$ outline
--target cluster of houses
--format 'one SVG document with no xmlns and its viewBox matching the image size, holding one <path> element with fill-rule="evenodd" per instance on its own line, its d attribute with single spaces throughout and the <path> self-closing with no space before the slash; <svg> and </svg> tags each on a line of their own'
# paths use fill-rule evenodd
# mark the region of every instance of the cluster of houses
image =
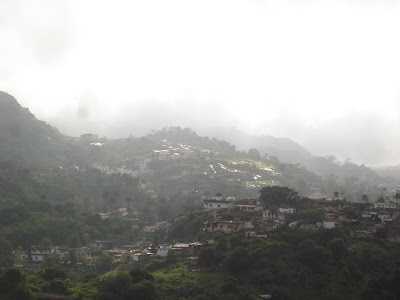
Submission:
<svg viewBox="0 0 400 300">
<path fill-rule="evenodd" d="M 400 222 L 397 218 L 399 215 L 399 210 L 396 203 L 392 202 L 386 203 L 378 203 L 372 204 L 372 205 L 362 212 L 361 228 L 357 230 L 350 231 L 351 236 L 355 238 L 375 238 L 378 231 L 386 230 L 389 234 L 384 237 L 397 242 L 400 238 L 400 231 L 390 229 L 397 227 Z"/>
<path fill-rule="evenodd" d="M 19 263 L 28 262 L 33 262 L 40 263 L 45 261 L 47 257 L 53 257 L 60 261 L 67 261 L 71 259 L 71 255 L 74 255 L 78 261 L 87 263 L 92 264 L 104 251 L 108 251 L 112 246 L 112 241 L 108 240 L 91 240 L 86 242 L 86 246 L 79 248 L 70 248 L 58 246 L 31 246 L 29 251 L 16 251 L 15 253 L 17 254 Z"/>
<path fill-rule="evenodd" d="M 312 200 L 312 204 L 304 206 L 299 209 L 287 205 L 266 209 L 258 199 L 247 199 L 223 198 L 219 193 L 215 197 L 203 200 L 203 213 L 210 215 L 209 220 L 203 223 L 201 230 L 204 240 L 216 232 L 230 233 L 241 232 L 248 238 L 257 237 L 267 238 L 267 234 L 285 224 L 293 228 L 298 228 L 315 231 L 319 228 L 330 228 L 340 227 L 348 229 L 350 236 L 354 238 L 377 238 L 382 230 L 387 229 L 384 237 L 394 241 L 400 241 L 400 227 L 399 208 L 395 202 L 368 204 L 359 204 L 347 202 L 339 205 L 326 200 Z M 145 238 L 133 245 L 120 245 L 116 247 L 111 240 L 89 240 L 82 248 L 66 248 L 58 246 L 45 247 L 41 246 L 32 246 L 29 252 L 23 251 L 15 251 L 19 264 L 30 262 L 39 263 L 45 261 L 47 257 L 51 256 L 65 262 L 71 261 L 72 254 L 78 263 L 92 265 L 103 254 L 110 255 L 115 262 L 144 262 L 155 257 L 166 257 L 172 250 L 178 259 L 186 259 L 191 264 L 195 264 L 197 260 L 197 254 L 202 248 L 208 245 L 213 241 L 202 242 L 165 244 L 154 246 L 147 241 L 156 233 L 162 231 L 167 232 L 171 224 L 166 221 L 160 221 L 153 223 L 141 223 L 136 219 L 126 219 L 133 230 L 140 230 Z M 120 209 L 117 215 L 126 216 L 126 210 Z M 103 214 L 101 218 L 106 219 L 109 215 Z"/>
<path fill-rule="evenodd" d="M 136 252 L 133 256 L 133 261 L 138 262 L 148 261 L 150 259 L 156 257 L 166 257 L 170 252 L 174 252 L 176 258 L 182 260 L 186 259 L 190 265 L 196 264 L 198 259 L 197 255 L 201 249 L 213 243 L 212 239 L 204 242 L 179 243 L 171 244 L 163 244 L 153 248 L 150 246 L 146 248 L 141 252 Z"/>
<path fill-rule="evenodd" d="M 298 211 L 295 207 L 284 205 L 273 210 L 265 209 L 261 204 L 259 199 L 247 199 L 237 200 L 233 198 L 222 198 L 222 196 L 216 196 L 212 198 L 203 200 L 203 209 L 205 210 L 217 212 L 214 218 L 204 223 L 202 230 L 206 233 L 220 231 L 226 233 L 243 232 L 246 237 L 255 237 L 266 236 L 267 232 L 275 230 L 281 225 L 286 224 L 290 227 L 295 228 L 295 227 L 307 230 L 315 230 L 319 228 L 324 228 L 331 229 L 337 227 L 343 227 L 348 228 L 351 236 L 355 238 L 375 238 L 377 230 L 384 228 L 390 223 L 397 222 L 399 211 L 397 204 L 393 202 L 385 203 L 378 203 L 367 205 L 363 205 L 363 211 L 359 211 L 357 215 L 352 214 L 349 208 L 356 204 L 348 203 L 344 206 L 330 205 L 329 201 L 323 200 L 313 200 L 318 208 L 311 212 Z M 400 239 L 400 229 L 398 238 Z M 221 209 L 225 209 L 222 213 Z"/>
<path fill-rule="evenodd" d="M 204 158 L 208 160 L 210 159 L 211 150 L 198 148 L 193 146 L 181 144 L 172 146 L 172 143 L 166 140 L 162 140 L 164 149 L 153 150 L 152 153 L 146 155 L 129 157 L 125 158 L 125 165 L 120 168 L 112 168 L 100 163 L 93 163 L 91 167 L 107 174 L 125 174 L 136 177 L 148 171 L 149 167 L 148 166 L 152 160 L 169 161 L 179 159 L 189 159 Z M 80 141 L 94 141 L 98 140 L 97 135 L 89 134 L 81 135 Z M 92 142 L 90 145 L 100 146 L 104 144 L 99 142 Z"/>
<path fill-rule="evenodd" d="M 143 226 L 142 231 L 148 233 L 154 233 L 161 230 L 167 230 L 170 225 L 171 224 L 167 221 L 158 221 L 160 222 L 155 222 L 155 223 Z"/>
<path fill-rule="evenodd" d="M 282 219 L 287 214 L 295 213 L 295 208 L 289 207 L 281 207 L 278 212 L 274 213 L 263 208 L 259 199 L 245 199 L 237 200 L 234 198 L 226 198 L 224 199 L 218 195 L 210 199 L 203 199 L 203 207 L 205 210 L 214 211 L 222 209 L 227 209 L 223 215 L 217 215 L 214 219 L 207 221 L 203 224 L 203 232 L 207 233 L 220 231 L 226 233 L 231 233 L 240 231 L 244 232 L 246 237 L 266 237 L 266 232 L 273 230 L 282 224 Z"/>
<path fill-rule="evenodd" d="M 202 248 L 212 244 L 211 240 L 201 243 L 199 242 L 185 243 L 165 244 L 154 247 L 149 242 L 140 242 L 133 245 L 121 245 L 113 248 L 113 242 L 109 240 L 91 240 L 86 243 L 86 246 L 79 248 L 66 248 L 58 246 L 51 246 L 47 247 L 37 246 L 32 246 L 30 253 L 23 251 L 15 251 L 18 256 L 18 261 L 15 266 L 23 266 L 25 262 L 39 264 L 46 261 L 46 257 L 53 257 L 62 262 L 66 262 L 71 261 L 71 255 L 74 255 L 78 264 L 83 264 L 92 265 L 99 259 L 101 255 L 109 255 L 114 262 L 145 262 L 154 257 L 166 257 L 169 252 L 174 252 L 176 258 L 182 260 L 186 260 L 193 265 L 197 262 L 197 254 Z"/>
<path fill-rule="evenodd" d="M 92 265 L 103 255 L 109 255 L 114 262 L 145 262 L 150 259 L 156 257 L 166 257 L 170 251 L 175 253 L 176 258 L 188 260 L 191 265 L 197 262 L 197 254 L 202 247 L 209 245 L 213 241 L 208 241 L 204 243 L 195 242 L 189 243 L 180 243 L 159 245 L 155 247 L 144 239 L 133 244 L 135 245 L 122 245 L 114 246 L 112 240 L 88 240 L 85 246 L 78 248 L 70 248 L 58 246 L 31 246 L 29 251 L 15 251 L 16 259 L 16 266 L 23 267 L 26 263 L 30 264 L 32 263 L 39 265 L 46 260 L 46 257 L 52 257 L 61 262 L 70 262 L 72 259 L 71 255 L 73 255 L 78 264 Z M 141 223 L 136 219 L 129 219 L 133 229 L 140 229 L 146 237 L 150 237 L 160 230 L 168 230 L 171 224 L 166 221 L 161 221 L 153 223 Z M 110 214 L 102 214 L 101 219 L 107 219 Z M 118 211 L 119 215 L 123 216 L 123 211 Z"/>
</svg>

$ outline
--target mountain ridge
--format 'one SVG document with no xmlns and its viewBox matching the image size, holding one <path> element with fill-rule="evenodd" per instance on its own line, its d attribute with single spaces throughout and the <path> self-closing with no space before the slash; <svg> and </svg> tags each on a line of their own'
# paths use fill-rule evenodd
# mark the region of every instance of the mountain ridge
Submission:
<svg viewBox="0 0 400 300">
<path fill-rule="evenodd" d="M 0 151 L 0 160 L 14 160 L 26 163 L 30 166 L 42 168 L 65 168 L 76 167 L 80 169 L 90 168 L 96 163 L 110 169 L 119 170 L 126 170 L 137 166 L 139 160 L 143 168 L 146 158 L 152 160 L 151 168 L 143 176 L 153 185 L 158 187 L 160 192 L 164 188 L 174 186 L 171 193 L 183 188 L 184 183 L 194 190 L 203 182 L 203 192 L 222 191 L 226 192 L 243 189 L 243 197 L 250 189 L 252 198 L 256 195 L 261 185 L 280 184 L 308 193 L 314 188 L 320 188 L 324 195 L 330 195 L 335 191 L 341 191 L 342 195 L 352 193 L 354 199 L 359 199 L 362 192 L 370 185 L 374 195 L 378 194 L 378 185 L 385 182 L 374 171 L 364 166 L 359 166 L 348 161 L 339 165 L 334 156 L 322 157 L 315 157 L 306 149 L 287 138 L 261 137 L 251 136 L 244 140 L 248 151 L 237 151 L 235 145 L 229 141 L 201 136 L 189 128 L 171 127 L 159 130 L 140 138 L 110 139 L 92 136 L 88 139 L 67 137 L 45 122 L 36 119 L 27 108 L 22 108 L 14 97 L 5 93 L 0 93 L 1 118 L 0 137 L 4 139 Z M 288 151 L 292 154 L 298 152 L 307 158 L 311 156 L 309 163 L 313 168 L 301 163 L 294 164 L 279 157 L 279 149 L 287 144 L 291 145 Z M 263 153 L 253 146 L 258 145 L 261 150 L 264 142 L 273 142 L 277 156 Z M 172 162 L 159 162 L 153 155 L 153 150 L 168 151 Z M 203 175 L 213 178 L 211 172 L 218 170 L 219 185 Z M 262 169 L 272 169 L 283 176 L 279 179 L 273 175 Z M 245 165 L 240 166 L 242 174 L 234 172 L 236 166 L 242 165 L 243 160 Z M 242 133 L 235 131 L 236 136 L 246 136 Z M 193 146 L 195 151 L 189 150 Z"/>
<path fill-rule="evenodd" d="M 4 92 L 0 92 L 0 129 L 0 142 L 2 146 L 0 149 L 0 160 L 15 160 L 29 164 L 36 160 L 41 161 L 44 165 L 46 160 L 54 159 L 57 154 L 59 144 L 64 140 L 65 136 L 60 133 L 59 130 L 43 121 L 39 120 L 26 108 L 22 107 L 14 97 L 9 94 Z M 32 164 L 36 167 L 38 164 Z"/>
<path fill-rule="evenodd" d="M 219 128 L 211 128 L 200 130 L 198 132 L 205 135 L 214 136 L 217 138 L 223 139 L 235 145 L 238 150 L 247 151 L 253 148 L 257 149 L 262 155 L 268 154 L 270 156 L 276 156 L 281 162 L 296 163 L 303 164 L 304 161 L 312 156 L 311 152 L 307 149 L 289 138 L 285 137 L 276 137 L 269 135 L 254 135 L 248 134 L 241 130 L 234 127 L 229 129 Z"/>
</svg>

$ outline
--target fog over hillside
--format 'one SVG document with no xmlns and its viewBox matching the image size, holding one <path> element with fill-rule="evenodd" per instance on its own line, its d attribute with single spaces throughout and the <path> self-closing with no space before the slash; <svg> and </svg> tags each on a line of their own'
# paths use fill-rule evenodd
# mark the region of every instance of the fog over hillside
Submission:
<svg viewBox="0 0 400 300">
<path fill-rule="evenodd" d="M 112 0 L 0 0 L 0 299 L 78 299 L 82 300 L 139 299 L 155 300 L 202 299 L 242 300 L 249 299 L 400 299 L 400 1 L 386 0 L 154 0 L 148 1 Z"/>
<path fill-rule="evenodd" d="M 395 1 L 370 1 L 361 3 L 354 1 L 297 2 L 293 1 L 223 1 L 213 2 L 169 1 L 141 2 L 121 1 L 116 4 L 110 1 L 60 1 L 42 0 L 34 2 L 7 0 L 0 3 L 1 26 L 0 71 L 1 89 L 13 95 L 39 118 L 59 128 L 64 134 L 76 136 L 86 132 L 95 132 L 102 136 L 116 137 L 139 136 L 165 126 L 189 127 L 200 132 L 209 128 L 238 129 L 250 135 L 266 135 L 291 139 L 315 155 L 323 156 L 332 154 L 343 160 L 349 157 L 355 162 L 370 165 L 399 163 L 400 143 L 398 139 L 400 108 L 398 83 L 400 79 L 400 42 L 395 37 L 400 26 L 400 6 Z"/>
</svg>

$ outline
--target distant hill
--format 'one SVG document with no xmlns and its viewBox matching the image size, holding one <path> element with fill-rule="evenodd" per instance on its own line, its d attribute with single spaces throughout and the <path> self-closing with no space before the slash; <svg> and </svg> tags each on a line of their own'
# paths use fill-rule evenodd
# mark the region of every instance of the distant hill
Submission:
<svg viewBox="0 0 400 300">
<path fill-rule="evenodd" d="M 298 163 L 304 165 L 312 159 L 313 155 L 306 149 L 288 138 L 279 138 L 268 135 L 250 135 L 236 128 L 227 129 L 221 128 L 211 128 L 199 130 L 200 134 L 225 140 L 236 146 L 238 150 L 247 151 L 252 148 L 256 149 L 263 155 L 268 154 L 268 156 L 276 156 L 281 162 L 294 163 L 292 164 Z"/>
<path fill-rule="evenodd" d="M 237 151 L 235 145 L 220 139 L 199 136 L 196 132 L 188 128 L 170 127 L 155 132 L 145 137 L 145 139 L 161 141 L 159 151 L 169 151 L 172 159 L 164 160 L 155 159 L 148 165 L 152 171 L 143 175 L 147 180 L 154 183 L 154 187 L 157 192 L 166 191 L 172 193 L 179 190 L 194 191 L 211 195 L 217 191 L 227 196 L 248 197 L 259 197 L 258 191 L 265 185 L 280 185 L 292 187 L 304 195 L 312 193 L 314 188 L 320 188 L 322 184 L 321 178 L 314 173 L 294 165 L 280 162 L 276 159 L 265 156 L 261 157 L 259 153 Z"/>
<path fill-rule="evenodd" d="M 392 177 L 396 179 L 396 180 L 400 180 L 400 165 L 396 165 L 394 166 L 381 166 L 375 167 L 373 168 L 379 176 L 388 177 Z"/>
<path fill-rule="evenodd" d="M 304 195 L 320 195 L 329 197 L 334 192 L 339 192 L 344 196 L 350 196 L 354 199 L 361 199 L 362 193 L 369 193 L 374 200 L 380 192 L 379 186 L 386 182 L 393 187 L 394 182 L 380 177 L 371 169 L 348 162 L 339 164 L 333 156 L 321 157 L 313 156 L 308 150 L 287 138 L 248 135 L 238 130 L 215 130 L 206 136 L 201 136 L 189 128 L 171 127 L 159 130 L 140 138 L 112 139 L 98 138 L 96 134 L 84 135 L 80 138 L 73 138 L 62 135 L 57 129 L 38 119 L 26 108 L 21 107 L 15 98 L 6 93 L 0 92 L 0 161 L 10 160 L 30 169 L 48 170 L 56 168 L 61 175 L 69 170 L 80 170 L 81 173 L 94 168 L 105 174 L 128 174 L 144 180 L 148 188 L 159 194 L 195 193 L 194 198 L 222 191 L 226 195 L 245 197 L 257 197 L 259 189 L 266 185 L 284 185 L 294 189 Z M 160 159 L 158 155 L 165 156 L 169 159 Z"/>
<path fill-rule="evenodd" d="M 195 132 L 187 128 L 172 127 L 154 132 L 144 139 L 161 142 L 160 148 L 178 152 L 185 148 L 192 146 L 197 147 L 196 151 L 210 149 L 214 154 L 209 156 L 204 160 L 174 160 L 167 162 L 152 162 L 153 173 L 147 178 L 158 187 L 156 191 L 167 190 L 170 186 L 191 187 L 195 190 L 201 186 L 202 191 L 208 190 L 213 191 L 218 190 L 231 195 L 240 194 L 239 190 L 250 192 L 252 196 L 256 195 L 261 186 L 270 185 L 282 185 L 291 187 L 302 195 L 332 197 L 334 192 L 339 192 L 341 196 L 360 201 L 363 194 L 367 194 L 373 202 L 382 192 L 382 187 L 392 188 L 397 184 L 393 179 L 379 177 L 375 171 L 363 165 L 358 165 L 349 161 L 343 163 L 336 161 L 334 156 L 321 157 L 309 156 L 308 166 L 283 162 L 270 155 L 261 155 L 256 151 L 236 151 L 235 146 L 229 142 L 212 137 L 212 138 L 200 136 Z M 247 148 L 254 148 L 252 144 Z M 200 157 L 205 155 L 201 152 Z"/>
<path fill-rule="evenodd" d="M 360 166 L 349 161 L 342 163 L 338 162 L 333 155 L 328 155 L 324 157 L 315 156 L 305 148 L 288 138 L 279 138 L 268 135 L 249 135 L 235 128 L 228 129 L 218 128 L 202 129 L 201 133 L 223 139 L 236 146 L 238 150 L 247 151 L 252 148 L 256 149 L 263 155 L 267 155 L 270 157 L 277 157 L 282 162 L 287 163 L 298 164 L 313 172 L 325 177 L 333 174 L 341 178 L 350 177 L 357 177 L 363 180 L 368 181 L 378 180 L 377 175 L 375 171 L 363 165 Z"/>
</svg>

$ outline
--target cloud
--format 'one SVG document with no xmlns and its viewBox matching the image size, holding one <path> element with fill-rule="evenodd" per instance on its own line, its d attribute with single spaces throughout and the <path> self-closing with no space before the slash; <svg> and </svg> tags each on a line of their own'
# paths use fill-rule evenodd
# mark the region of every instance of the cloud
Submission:
<svg viewBox="0 0 400 300">
<path fill-rule="evenodd" d="M 74 135 L 91 132 L 112 137 L 125 137 L 132 133 L 137 136 L 165 126 L 178 126 L 196 129 L 207 127 L 236 127 L 252 134 L 264 134 L 291 138 L 318 155 L 332 154 L 344 158 L 348 156 L 359 162 L 375 162 L 394 159 L 400 147 L 395 136 L 400 126 L 400 107 L 398 83 L 400 79 L 400 41 L 395 38 L 400 24 L 398 16 L 399 10 L 394 1 L 293 1 L 170 1 L 69 1 L 39 0 L 35 1 L 3 0 L 0 4 L 0 77 L 4 89 L 13 94 L 41 118 L 51 123 L 67 134 Z"/>
<path fill-rule="evenodd" d="M 92 91 L 86 90 L 81 93 L 76 99 L 76 118 L 79 120 L 85 120 L 89 119 L 90 116 L 93 115 L 94 111 L 98 105 L 99 104 L 99 100 L 96 93 Z"/>
<path fill-rule="evenodd" d="M 2 76 L 18 75 L 18 73 L 30 68 L 50 68 L 58 65 L 64 61 L 71 49 L 75 44 L 77 40 L 77 33 L 70 10 L 65 1 L 58 1 L 44 0 L 34 1 L 12 0 L 0 1 L 0 32 L 2 36 L 0 44 L 2 59 L 0 63 L 0 70 L 3 69 Z"/>
<path fill-rule="evenodd" d="M 224 106 L 222 103 L 202 102 L 192 98 L 182 98 L 175 101 L 167 101 L 151 99 L 125 103 L 113 111 L 109 127 L 106 131 L 107 135 L 114 137 L 126 137 L 130 134 L 137 136 L 146 135 L 153 129 L 158 129 L 171 126 L 190 127 L 195 129 L 209 125 L 222 126 L 227 126 L 234 118 L 224 111 Z"/>
<path fill-rule="evenodd" d="M 397 155 L 400 150 L 400 144 L 397 139 L 398 129 L 395 119 L 388 118 L 386 114 L 376 111 L 370 111 L 354 112 L 349 112 L 345 115 L 327 121 L 323 121 L 313 126 L 305 127 L 304 134 L 298 137 L 298 141 L 309 149 L 313 149 L 314 154 L 321 155 L 333 154 L 343 160 L 348 157 L 358 163 L 365 163 L 370 165 L 374 165 L 382 163 L 396 163 L 400 162 Z"/>
</svg>

